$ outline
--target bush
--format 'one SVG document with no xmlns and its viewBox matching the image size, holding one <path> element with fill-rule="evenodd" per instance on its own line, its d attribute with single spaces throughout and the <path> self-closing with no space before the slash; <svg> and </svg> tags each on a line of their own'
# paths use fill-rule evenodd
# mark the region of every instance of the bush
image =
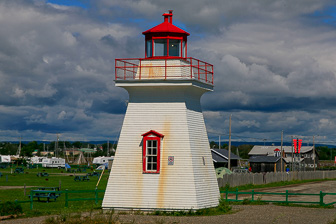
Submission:
<svg viewBox="0 0 336 224">
<path fill-rule="evenodd" d="M 10 215 L 21 214 L 23 212 L 22 209 L 21 205 L 11 202 L 7 201 L 9 202 L 1 203 L 0 206 L 0 215 L 2 216 L 6 215 Z"/>
</svg>

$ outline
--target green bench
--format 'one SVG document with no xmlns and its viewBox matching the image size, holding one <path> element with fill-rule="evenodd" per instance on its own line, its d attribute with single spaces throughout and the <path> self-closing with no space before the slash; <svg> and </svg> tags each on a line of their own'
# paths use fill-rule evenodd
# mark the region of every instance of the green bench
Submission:
<svg viewBox="0 0 336 224">
<path fill-rule="evenodd" d="M 90 180 L 88 176 L 75 176 L 74 181 L 89 181 Z"/>
</svg>

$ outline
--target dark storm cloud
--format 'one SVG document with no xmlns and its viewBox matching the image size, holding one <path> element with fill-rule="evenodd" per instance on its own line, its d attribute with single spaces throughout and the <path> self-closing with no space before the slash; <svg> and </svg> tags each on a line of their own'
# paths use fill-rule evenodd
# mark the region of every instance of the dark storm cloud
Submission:
<svg viewBox="0 0 336 224">
<path fill-rule="evenodd" d="M 264 0 L 248 1 L 197 0 L 193 1 L 135 0 L 104 0 L 86 1 L 85 8 L 59 5 L 54 0 L 52 5 L 41 0 L 2 0 L 0 4 L 0 25 L 5 32 L 0 32 L 0 115 L 0 137 L 5 140 L 11 137 L 16 139 L 21 135 L 28 140 L 47 139 L 55 140 L 55 132 L 63 133 L 61 137 L 67 140 L 87 140 L 104 139 L 118 136 L 128 97 L 126 90 L 114 87 L 114 58 L 136 58 L 144 56 L 144 38 L 142 32 L 162 22 L 162 13 L 170 9 L 174 10 L 173 23 L 192 33 L 188 42 L 188 55 L 208 62 L 214 65 L 215 77 L 215 91 L 204 95 L 202 101 L 207 128 L 211 132 L 227 133 L 229 115 L 233 113 L 233 122 L 232 131 L 251 138 L 279 139 L 280 131 L 284 130 L 286 136 L 295 135 L 310 136 L 318 134 L 322 136 L 320 141 L 330 141 L 335 138 L 333 134 L 336 127 L 335 109 L 336 101 L 336 46 L 336 28 L 326 21 L 333 15 L 328 10 L 334 1 L 325 0 L 271 1 Z"/>
</svg>

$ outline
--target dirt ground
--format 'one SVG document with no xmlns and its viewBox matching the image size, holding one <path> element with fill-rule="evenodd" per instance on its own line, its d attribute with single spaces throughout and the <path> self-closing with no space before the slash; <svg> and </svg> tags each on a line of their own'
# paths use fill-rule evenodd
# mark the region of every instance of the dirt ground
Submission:
<svg viewBox="0 0 336 224">
<path fill-rule="evenodd" d="M 222 223 L 239 224 L 245 223 L 254 224 L 278 224 L 282 223 L 327 224 L 336 219 L 336 209 L 294 207 L 278 206 L 270 204 L 268 205 L 233 205 L 233 213 L 224 215 L 214 216 L 187 217 L 165 216 L 128 215 L 122 214 L 118 215 L 117 219 L 122 223 L 164 223 L 162 224 L 178 223 L 185 224 L 183 223 L 202 224 Z M 257 189 L 260 192 L 285 192 L 287 189 L 290 192 L 310 193 L 329 192 L 336 192 L 336 181 L 326 181 L 322 182 L 318 182 L 272 188 Z M 1 224 L 35 224 L 44 223 L 44 221 L 48 216 L 30 218 L 6 220 L 2 221 Z M 315 201 L 309 196 L 302 196 L 306 198 L 301 199 L 295 198 L 295 200 L 302 200 Z M 325 201 L 336 201 L 336 198 L 330 198 Z M 266 196 L 269 197 L 279 197 L 277 196 Z M 267 199 L 263 195 L 263 199 Z"/>
</svg>

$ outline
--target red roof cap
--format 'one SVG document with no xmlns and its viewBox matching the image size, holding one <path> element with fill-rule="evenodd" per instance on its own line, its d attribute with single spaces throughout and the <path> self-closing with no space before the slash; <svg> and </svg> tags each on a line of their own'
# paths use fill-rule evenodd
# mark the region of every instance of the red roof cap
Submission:
<svg viewBox="0 0 336 224">
<path fill-rule="evenodd" d="M 164 16 L 164 22 L 148 30 L 143 32 L 144 35 L 155 33 L 175 33 L 184 35 L 188 36 L 191 35 L 187 32 L 183 30 L 172 24 L 172 20 L 173 12 L 172 10 L 169 10 L 169 13 L 165 13 L 161 16 Z"/>
<path fill-rule="evenodd" d="M 159 137 L 164 137 L 164 135 L 159 133 L 160 132 L 153 131 L 155 130 L 151 130 L 145 133 L 141 135 L 143 136 L 147 136 L 151 134 L 152 134 Z"/>
<path fill-rule="evenodd" d="M 277 148 L 273 151 L 279 151 L 281 150 Z"/>
</svg>

